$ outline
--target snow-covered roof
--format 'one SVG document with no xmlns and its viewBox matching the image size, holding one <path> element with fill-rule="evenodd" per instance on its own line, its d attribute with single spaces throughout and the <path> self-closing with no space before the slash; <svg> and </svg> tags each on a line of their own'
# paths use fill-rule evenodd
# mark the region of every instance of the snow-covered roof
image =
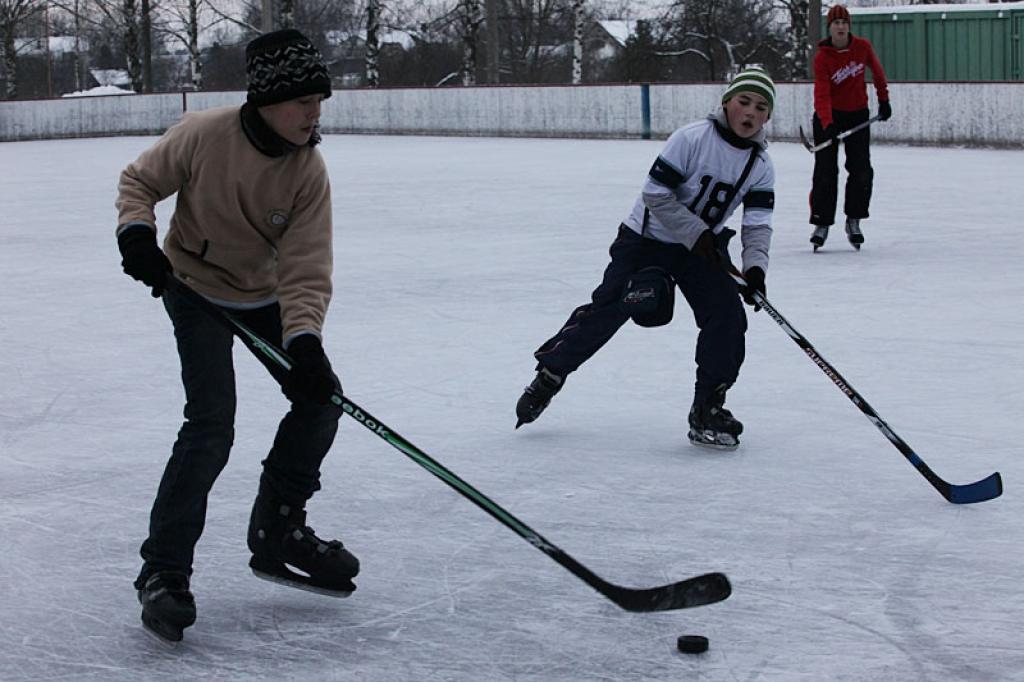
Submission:
<svg viewBox="0 0 1024 682">
<path fill-rule="evenodd" d="M 89 69 L 90 74 L 100 86 L 110 86 L 127 85 L 131 83 L 131 79 L 127 71 L 122 69 Z"/>
<path fill-rule="evenodd" d="M 112 85 L 102 85 L 86 90 L 63 94 L 62 98 L 99 96 L 118 95 L 130 95 L 137 94 L 130 90 L 125 90 Z"/>
<path fill-rule="evenodd" d="M 599 20 L 598 23 L 607 33 L 621 45 L 625 46 L 627 40 L 636 31 L 636 20 Z"/>
</svg>

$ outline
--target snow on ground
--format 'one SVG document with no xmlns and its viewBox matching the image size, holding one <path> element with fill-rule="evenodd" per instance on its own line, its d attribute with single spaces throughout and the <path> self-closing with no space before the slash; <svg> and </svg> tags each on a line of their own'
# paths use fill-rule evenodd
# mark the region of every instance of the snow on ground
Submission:
<svg viewBox="0 0 1024 682">
<path fill-rule="evenodd" d="M 259 581 L 248 573 L 245 528 L 260 466 L 286 402 L 258 364 L 238 347 L 240 399 L 234 454 L 211 496 L 207 530 L 198 547 L 194 579 L 200 619 L 175 649 L 144 634 L 131 584 L 157 483 L 181 418 L 182 394 L 169 324 L 159 304 L 120 271 L 114 233 L 116 175 L 154 138 L 117 138 L 0 144 L 1 271 L 0 448 L 0 678 L 7 680 L 872 680 L 1024 680 L 1021 464 L 1024 321 L 1020 222 L 1023 152 L 875 146 L 876 188 L 865 248 L 855 253 L 838 234 L 812 255 L 806 218 L 811 158 L 799 145 L 774 144 L 778 200 L 768 297 L 939 475 L 961 484 L 1001 471 L 1007 490 L 1000 499 L 969 507 L 948 504 L 765 314 L 750 315 L 747 362 L 728 403 L 747 428 L 736 453 L 703 452 L 685 442 L 695 331 L 684 301 L 667 329 L 627 327 L 575 375 L 540 420 L 515 432 L 513 404 L 533 373 L 532 353 L 598 283 L 617 224 L 626 214 L 661 142 L 328 136 L 322 146 L 333 182 L 336 228 L 336 296 L 326 327 L 326 346 L 350 397 L 607 580 L 642 588 L 717 569 L 728 573 L 736 590 L 728 601 L 692 611 L 626 614 L 351 419 L 344 420 L 309 512 L 312 525 L 326 537 L 339 536 L 363 560 L 357 593 L 336 601 Z M 709 635 L 712 649 L 701 657 L 677 654 L 674 640 L 683 632 Z"/>
</svg>

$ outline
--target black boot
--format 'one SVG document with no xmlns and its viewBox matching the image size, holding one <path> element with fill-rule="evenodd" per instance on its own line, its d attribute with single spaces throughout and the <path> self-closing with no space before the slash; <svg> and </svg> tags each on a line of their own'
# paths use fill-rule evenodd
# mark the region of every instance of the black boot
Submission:
<svg viewBox="0 0 1024 682">
<path fill-rule="evenodd" d="M 813 245 L 814 251 L 816 251 L 823 246 L 828 236 L 829 226 L 825 225 L 820 225 L 815 227 L 809 242 Z"/>
<path fill-rule="evenodd" d="M 359 573 L 359 560 L 337 540 L 325 541 L 318 538 L 312 528 L 305 525 L 306 511 L 260 493 L 254 504 L 248 531 L 248 545 L 253 554 L 249 564 L 255 576 L 299 588 L 339 597 L 346 597 L 357 588 L 350 580 Z"/>
<path fill-rule="evenodd" d="M 193 625 L 196 619 L 196 609 L 194 597 L 189 589 L 189 577 L 184 573 L 173 571 L 162 571 L 136 581 L 137 595 L 142 608 L 142 623 L 151 631 L 168 641 L 177 642 L 182 640 L 184 628 Z"/>
<path fill-rule="evenodd" d="M 743 426 L 724 406 L 726 392 L 729 386 L 721 384 L 708 396 L 701 400 L 695 399 L 688 418 L 690 428 L 688 436 L 692 444 L 721 449 L 734 450 L 739 446 L 738 436 L 743 432 Z"/>
<path fill-rule="evenodd" d="M 525 389 L 516 406 L 517 420 L 516 429 L 525 423 L 530 423 L 536 420 L 547 406 L 552 398 L 563 387 L 565 378 L 541 366 L 532 382 Z"/>
</svg>

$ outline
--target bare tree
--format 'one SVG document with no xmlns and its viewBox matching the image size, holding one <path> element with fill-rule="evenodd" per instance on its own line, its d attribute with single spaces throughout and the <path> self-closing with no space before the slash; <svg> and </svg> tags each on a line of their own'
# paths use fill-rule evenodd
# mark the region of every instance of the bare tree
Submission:
<svg viewBox="0 0 1024 682">
<path fill-rule="evenodd" d="M 293 0 L 205 0 L 204 5 L 223 22 L 237 26 L 247 34 L 257 35 L 281 28 L 296 28 L 311 36 L 323 34 L 329 28 L 323 21 L 330 20 L 330 29 L 345 29 L 349 26 L 335 26 L 333 22 L 353 14 L 352 7 L 358 3 L 353 0 L 304 0 L 300 3 Z M 363 10 L 361 4 L 354 14 L 362 18 Z"/>
<path fill-rule="evenodd" d="M 808 72 L 809 55 L 815 47 L 809 44 L 809 0 L 775 0 L 778 6 L 788 14 L 789 20 L 789 30 L 785 33 L 786 43 L 786 51 L 782 56 L 782 67 L 785 71 L 777 76 L 792 78 L 804 78 Z"/>
<path fill-rule="evenodd" d="M 82 91 L 84 84 L 83 73 L 82 44 L 81 40 L 83 31 L 81 18 L 79 10 L 80 0 L 73 0 L 74 11 L 72 15 L 74 40 L 74 50 L 72 56 L 72 63 L 74 74 L 74 92 Z"/>
<path fill-rule="evenodd" d="M 572 0 L 573 36 L 572 84 L 577 84 L 581 83 L 582 79 L 584 40 L 586 16 L 584 10 L 585 0 Z"/>
<path fill-rule="evenodd" d="M 3 42 L 3 69 L 7 82 L 4 94 L 5 99 L 14 99 L 17 95 L 17 55 L 18 47 L 15 41 L 19 28 L 25 25 L 26 21 L 43 10 L 43 3 L 39 0 L 0 0 L 0 38 Z"/>
<path fill-rule="evenodd" d="M 254 2 L 244 2 L 236 9 L 232 3 L 232 9 L 226 9 L 222 2 L 210 0 L 209 5 L 211 12 L 219 18 L 224 21 L 237 26 L 247 33 L 258 35 L 264 32 L 260 21 L 263 17 L 264 11 L 264 5 L 258 0 Z"/>
<path fill-rule="evenodd" d="M 480 26 L 483 22 L 483 13 L 479 0 L 459 0 L 458 8 L 460 32 L 463 45 L 462 78 L 462 85 L 469 86 L 476 84 L 477 60 L 479 41 L 479 32 Z"/>
<path fill-rule="evenodd" d="M 379 41 L 381 2 L 377 0 L 368 0 L 366 10 L 366 26 L 365 49 L 366 81 L 368 86 L 375 87 L 379 84 L 379 52 L 380 48 Z"/>
<path fill-rule="evenodd" d="M 59 7 L 75 17 L 79 25 L 85 24 L 105 34 L 114 34 L 119 36 L 119 43 L 124 53 L 126 70 L 132 82 L 133 89 L 137 92 L 143 91 L 142 46 L 140 40 L 141 11 L 135 0 L 92 0 L 90 4 L 80 3 L 76 0 L 47 0 L 53 5 Z M 151 13 L 156 11 L 156 5 L 151 2 L 147 5 Z"/>
<path fill-rule="evenodd" d="M 682 46 L 681 51 L 663 54 L 674 56 L 685 53 L 697 54 L 705 62 L 707 79 L 718 80 L 738 70 L 740 66 L 757 61 L 759 53 L 762 57 L 766 48 L 772 51 L 776 50 L 777 36 L 772 25 L 772 8 L 767 0 L 680 0 L 672 6 L 672 15 L 676 22 L 675 36 Z"/>
<path fill-rule="evenodd" d="M 20 28 L 32 17 L 43 10 L 45 4 L 40 0 L 0 0 L 0 41 L 2 41 L 3 59 L 3 69 L 6 79 L 6 86 L 4 95 L 6 99 L 13 99 L 17 97 L 17 57 L 18 47 L 15 39 Z"/>
<path fill-rule="evenodd" d="M 137 92 L 151 91 L 153 86 L 152 67 L 152 47 L 151 34 L 159 30 L 160 0 L 45 0 L 50 5 L 58 8 L 73 18 L 76 43 L 76 62 L 81 62 L 81 36 L 88 34 L 105 39 L 112 35 L 117 36 L 117 43 L 124 55 L 126 70 L 132 83 L 132 88 Z M 76 74 L 76 84 L 80 80 Z"/>
<path fill-rule="evenodd" d="M 201 90 L 203 86 L 202 71 L 202 57 L 199 45 L 199 35 L 224 21 L 223 17 L 214 11 L 207 0 L 176 0 L 165 8 L 166 17 L 162 29 L 162 34 L 167 35 L 183 45 L 188 55 L 189 71 L 189 79 L 193 90 Z"/>
<path fill-rule="evenodd" d="M 807 35 L 807 42 L 806 51 L 807 55 L 806 70 L 806 77 L 813 80 L 814 78 L 813 65 L 813 55 L 821 38 L 822 27 L 821 26 L 821 0 L 808 0 L 808 12 L 806 25 Z"/>
<path fill-rule="evenodd" d="M 127 70 L 132 83 L 132 88 L 136 93 L 143 90 L 139 37 L 139 24 L 138 7 L 135 0 L 120 0 L 121 20 L 121 32 L 125 55 Z"/>
<path fill-rule="evenodd" d="M 559 44 L 564 46 L 567 41 L 562 12 L 564 0 L 504 0 L 504 43 L 507 47 L 513 82 L 538 82 L 543 80 L 553 62 L 557 61 Z"/>
</svg>

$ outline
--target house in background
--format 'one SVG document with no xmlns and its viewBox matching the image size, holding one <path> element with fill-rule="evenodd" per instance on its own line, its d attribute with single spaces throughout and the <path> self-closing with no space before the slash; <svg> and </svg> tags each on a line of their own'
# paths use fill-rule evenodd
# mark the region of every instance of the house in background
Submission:
<svg viewBox="0 0 1024 682">
<path fill-rule="evenodd" d="M 364 84 L 366 69 L 366 30 L 352 31 L 333 30 L 325 32 L 324 36 L 327 43 L 325 51 L 335 82 L 342 87 L 358 87 Z M 379 54 L 383 56 L 389 53 L 409 51 L 415 46 L 416 40 L 410 32 L 399 30 L 381 30 L 378 34 Z"/>
<path fill-rule="evenodd" d="M 99 69 L 91 68 L 89 73 L 96 86 L 111 86 L 123 89 L 132 90 L 132 81 L 127 71 L 122 69 Z"/>
</svg>

